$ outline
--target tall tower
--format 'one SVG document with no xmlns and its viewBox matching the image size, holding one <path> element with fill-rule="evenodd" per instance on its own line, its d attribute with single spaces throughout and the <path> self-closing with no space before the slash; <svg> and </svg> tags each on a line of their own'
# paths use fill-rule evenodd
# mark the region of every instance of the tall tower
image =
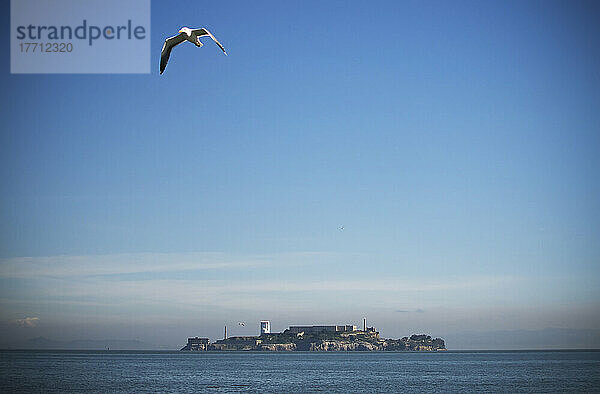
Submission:
<svg viewBox="0 0 600 394">
<path fill-rule="evenodd" d="M 270 321 L 267 321 L 265 320 L 260 322 L 260 335 L 267 334 L 271 333 L 270 328 Z"/>
<path fill-rule="evenodd" d="M 225 326 L 224 329 L 224 339 L 227 339 L 227 326 Z"/>
<path fill-rule="evenodd" d="M 367 317 L 363 318 L 363 331 L 366 332 L 367 330 L 367 323 L 366 318 Z"/>
</svg>

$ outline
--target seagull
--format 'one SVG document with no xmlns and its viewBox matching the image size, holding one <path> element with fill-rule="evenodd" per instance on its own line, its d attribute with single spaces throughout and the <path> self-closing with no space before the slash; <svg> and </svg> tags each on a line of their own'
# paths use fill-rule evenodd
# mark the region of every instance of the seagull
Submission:
<svg viewBox="0 0 600 394">
<path fill-rule="evenodd" d="M 243 326 L 245 326 L 245 322 L 238 322 L 238 325 Z"/>
<path fill-rule="evenodd" d="M 194 44 L 198 47 L 202 47 L 203 45 L 200 40 L 200 37 L 209 36 L 218 45 L 225 55 L 228 55 L 221 43 L 207 30 L 205 28 L 191 29 L 187 27 L 182 27 L 179 31 L 178 35 L 170 37 L 166 39 L 161 51 L 160 74 L 164 73 L 172 48 L 185 41 L 188 41 Z"/>
<path fill-rule="evenodd" d="M 341 231 L 345 230 L 344 229 L 344 226 L 340 226 L 339 229 Z"/>
</svg>

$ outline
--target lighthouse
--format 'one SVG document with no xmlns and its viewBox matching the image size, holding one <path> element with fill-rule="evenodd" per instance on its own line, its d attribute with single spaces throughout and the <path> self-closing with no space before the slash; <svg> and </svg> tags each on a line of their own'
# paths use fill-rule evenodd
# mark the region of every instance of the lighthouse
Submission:
<svg viewBox="0 0 600 394">
<path fill-rule="evenodd" d="M 260 322 L 260 335 L 267 334 L 269 334 L 271 331 L 270 325 L 270 321 L 264 320 Z"/>
</svg>

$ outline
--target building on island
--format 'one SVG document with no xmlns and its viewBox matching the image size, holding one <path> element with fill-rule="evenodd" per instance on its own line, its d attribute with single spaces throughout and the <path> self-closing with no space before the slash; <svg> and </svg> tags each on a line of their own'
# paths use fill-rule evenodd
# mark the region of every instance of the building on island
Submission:
<svg viewBox="0 0 600 394">
<path fill-rule="evenodd" d="M 180 350 L 197 351 L 215 350 L 219 351 L 238 350 L 311 350 L 310 341 L 322 340 L 326 339 L 336 341 L 357 343 L 361 341 L 370 343 L 368 347 L 376 343 L 384 343 L 379 337 L 379 332 L 373 327 L 368 327 L 365 317 L 361 331 L 354 324 L 335 325 L 300 325 L 290 326 L 282 332 L 271 332 L 271 322 L 267 320 L 260 321 L 260 332 L 258 336 L 229 336 L 227 326 L 224 326 L 223 338 L 211 344 L 208 337 L 189 337 L 187 345 Z M 424 346 L 429 345 L 429 339 L 420 344 Z"/>
<path fill-rule="evenodd" d="M 306 334 L 325 333 L 329 333 L 352 332 L 357 331 L 356 325 L 320 325 L 316 326 L 290 326 L 287 331 L 293 334 L 298 334 L 302 332 Z"/>
<path fill-rule="evenodd" d="M 209 342 L 210 344 L 209 338 L 193 337 L 189 337 L 188 340 L 187 345 L 181 350 L 198 351 L 204 351 L 208 350 Z"/>
</svg>

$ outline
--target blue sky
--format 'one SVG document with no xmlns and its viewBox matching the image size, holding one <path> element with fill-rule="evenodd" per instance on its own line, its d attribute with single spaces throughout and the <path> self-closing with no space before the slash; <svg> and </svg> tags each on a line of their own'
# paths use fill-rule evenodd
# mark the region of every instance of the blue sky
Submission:
<svg viewBox="0 0 600 394">
<path fill-rule="evenodd" d="M 174 347 L 188 335 L 220 336 L 223 323 L 257 322 L 239 334 L 255 333 L 259 319 L 272 319 L 274 330 L 298 323 L 360 322 L 364 314 L 387 336 L 402 336 L 419 330 L 441 335 L 471 329 L 599 328 L 600 196 L 600 45 L 599 8 L 594 2 L 304 2 L 195 2 L 171 8 L 169 2 L 152 2 L 152 75 L 10 75 L 8 59 L 0 64 L 2 116 L 0 120 L 0 288 L 2 332 L 14 339 L 36 336 L 137 338 Z M 226 58 L 210 41 L 201 49 L 186 44 L 174 50 L 165 74 L 158 76 L 159 55 L 163 40 L 183 26 L 209 28 L 229 51 Z M 2 36 L 8 41 L 8 6 L 4 4 Z M 21 323 L 26 318 L 38 318 L 33 325 Z"/>
</svg>

